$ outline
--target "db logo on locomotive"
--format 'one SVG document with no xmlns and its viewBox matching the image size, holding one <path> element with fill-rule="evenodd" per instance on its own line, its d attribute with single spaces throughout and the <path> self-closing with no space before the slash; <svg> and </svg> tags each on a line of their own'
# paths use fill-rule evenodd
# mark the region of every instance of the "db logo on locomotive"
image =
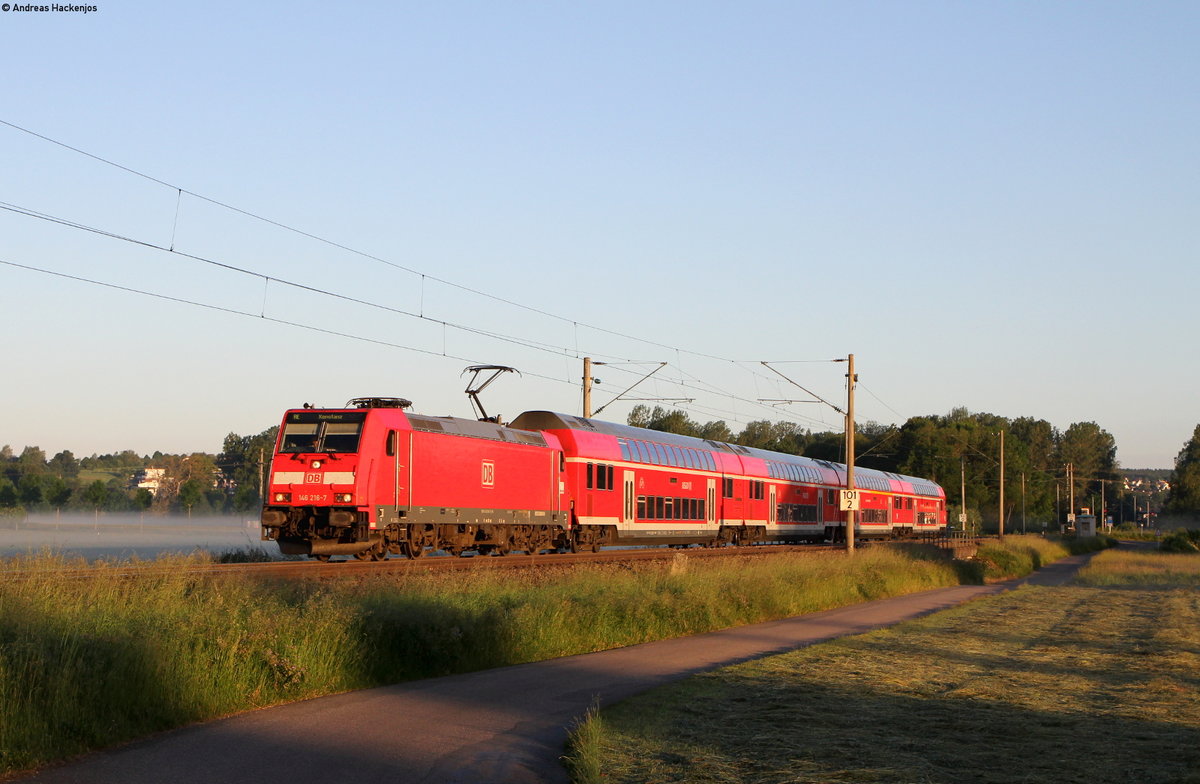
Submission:
<svg viewBox="0 0 1200 784">
<path fill-rule="evenodd" d="M 482 485 L 485 487 L 493 487 L 495 483 L 495 466 L 493 461 L 489 460 L 484 460 L 482 463 Z"/>
</svg>

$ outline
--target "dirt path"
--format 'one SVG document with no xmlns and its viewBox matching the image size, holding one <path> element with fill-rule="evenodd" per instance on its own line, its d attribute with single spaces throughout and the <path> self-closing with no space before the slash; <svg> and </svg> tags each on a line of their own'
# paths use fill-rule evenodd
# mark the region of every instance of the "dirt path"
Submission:
<svg viewBox="0 0 1200 784">
<path fill-rule="evenodd" d="M 282 706 L 176 731 L 20 779 L 41 784 L 252 782 L 256 784 L 417 783 L 566 783 L 566 773 L 558 762 L 569 726 L 595 702 L 609 704 L 661 684 L 710 669 L 904 621 L 1024 584 L 1057 585 L 1067 581 L 1088 556 L 1074 556 L 1046 567 L 1028 578 L 995 585 L 950 587 L 788 619 L 591 654 L 354 692 Z"/>
</svg>

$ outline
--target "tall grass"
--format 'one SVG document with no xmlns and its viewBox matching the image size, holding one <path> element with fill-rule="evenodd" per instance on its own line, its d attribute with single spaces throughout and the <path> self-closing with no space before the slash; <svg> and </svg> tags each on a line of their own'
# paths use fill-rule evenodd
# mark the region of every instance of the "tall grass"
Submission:
<svg viewBox="0 0 1200 784">
<path fill-rule="evenodd" d="M 1001 541 L 984 545 L 979 548 L 975 560 L 979 570 L 979 576 L 985 581 L 998 581 L 1027 575 L 1044 565 L 1067 556 L 1070 551 L 1058 541 L 1035 535 L 1025 535 L 1017 536 L 1009 535 Z"/>
<path fill-rule="evenodd" d="M 513 575 L 494 572 L 440 576 L 379 576 L 356 582 L 265 582 L 192 576 L 185 568 L 192 560 L 176 558 L 177 570 L 133 579 L 101 564 L 84 578 L 67 575 L 63 567 L 80 567 L 49 555 L 22 559 L 20 567 L 34 572 L 27 580 L 0 583 L 0 772 L 20 769 L 192 722 L 277 703 L 373 685 L 588 652 L 798 614 L 958 582 L 952 566 L 934 556 L 865 551 L 852 559 L 802 554 L 716 563 L 679 556 L 667 566 L 599 566 Z"/>
<path fill-rule="evenodd" d="M 598 704 L 594 704 L 571 728 L 562 761 L 568 771 L 572 784 L 599 784 L 603 781 L 602 764 L 602 748 L 607 739 L 605 722 L 600 716 Z"/>
<path fill-rule="evenodd" d="M 39 571 L 32 577 L 0 586 L 0 769 L 8 771 L 206 718 L 357 685 L 337 660 L 356 645 L 356 620 L 346 607 L 314 593 L 296 604 L 281 597 L 264 600 L 263 587 L 237 581 L 204 582 L 180 572 L 131 580 L 102 565 L 84 579 L 64 577 L 52 558 L 24 562 Z"/>
<path fill-rule="evenodd" d="M 955 565 L 930 549 L 916 547 L 902 552 L 882 548 L 863 550 L 853 557 L 823 554 L 777 554 L 768 558 L 692 559 L 682 552 L 666 565 L 600 565 L 509 574 L 498 572 L 379 575 L 358 581 L 261 581 L 195 576 L 184 567 L 200 559 L 175 558 L 178 569 L 133 579 L 103 564 L 82 578 L 64 569 L 83 565 L 47 555 L 29 557 L 14 565 L 33 572 L 27 579 L 0 583 L 0 773 L 21 769 L 177 726 L 253 708 L 369 686 L 595 651 L 785 617 L 961 582 L 964 576 Z M 1010 571 L 1052 558 L 1039 537 L 1012 537 L 994 552 L 1036 552 L 1005 568 Z"/>
<path fill-rule="evenodd" d="M 1076 582 L 1082 585 L 1097 586 L 1200 586 L 1200 554 L 1180 554 L 1156 552 L 1121 552 L 1106 552 L 1091 560 L 1077 575 Z"/>
</svg>

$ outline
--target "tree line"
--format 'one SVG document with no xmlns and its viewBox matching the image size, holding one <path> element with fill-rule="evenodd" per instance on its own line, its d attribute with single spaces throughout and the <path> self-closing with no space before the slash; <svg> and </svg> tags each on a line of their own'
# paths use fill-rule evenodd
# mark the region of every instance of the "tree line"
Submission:
<svg viewBox="0 0 1200 784">
<path fill-rule="evenodd" d="M 952 523 L 964 509 L 970 522 L 995 531 L 1000 517 L 1000 431 L 1004 431 L 1004 530 L 1041 530 L 1041 522 L 1056 527 L 1067 520 L 1073 491 L 1075 513 L 1086 507 L 1099 514 L 1102 507 L 1115 523 L 1154 523 L 1160 513 L 1200 520 L 1200 425 L 1183 449 L 1170 476 L 1170 495 L 1160 491 L 1161 482 L 1126 488 L 1126 474 L 1117 466 L 1115 438 L 1094 422 L 1079 422 L 1061 431 L 1042 418 L 1023 417 L 1014 419 L 955 407 L 949 414 L 912 417 L 900 426 L 866 422 L 855 426 L 855 465 L 931 479 L 945 488 Z M 639 405 L 628 416 L 629 425 L 837 462 L 845 463 L 845 435 L 841 432 L 815 432 L 790 422 L 752 421 L 736 434 L 722 421 L 696 422 L 681 410 Z"/>
<path fill-rule="evenodd" d="M 1160 492 L 1152 472 L 1145 472 L 1151 481 L 1126 489 L 1126 473 L 1117 466 L 1115 438 L 1094 422 L 1075 423 L 1060 431 L 1045 420 L 1023 417 L 1014 419 L 956 408 L 946 415 L 915 416 L 899 426 L 868 422 L 857 424 L 855 436 L 856 466 L 928 478 L 946 488 L 952 522 L 964 508 L 969 520 L 994 530 L 1000 517 L 1000 431 L 1005 431 L 1005 529 L 1019 531 L 1023 522 L 1036 529 L 1043 522 L 1059 525 L 1069 512 L 1072 488 L 1076 508 L 1105 509 L 1115 522 L 1141 523 L 1160 514 L 1185 522 L 1200 521 L 1200 424 L 1181 450 L 1169 475 L 1170 492 Z M 262 506 L 261 490 L 278 430 L 277 425 L 254 435 L 227 434 L 220 453 L 162 454 L 141 456 L 131 451 L 77 458 L 67 449 L 49 458 L 40 447 L 27 447 L 17 456 L 9 445 L 0 448 L 0 516 L 52 511 L 222 514 L 255 512 Z M 682 410 L 637 405 L 626 420 L 633 426 L 844 463 L 846 441 L 842 432 L 814 432 L 791 422 L 752 421 L 735 434 L 724 421 L 695 422 Z M 157 493 L 133 487 L 131 479 L 149 467 L 163 470 Z"/>
<path fill-rule="evenodd" d="M 161 452 L 142 456 L 130 450 L 78 459 L 69 449 L 47 458 L 43 449 L 28 445 L 18 456 L 8 444 L 0 448 L 0 517 L 42 512 L 147 512 L 159 514 L 226 514 L 256 511 L 262 506 L 260 492 L 263 466 L 269 463 L 278 426 L 250 436 L 227 434 L 221 453 L 165 454 Z M 133 480 L 149 468 L 161 471 L 156 491 L 137 487 Z"/>
</svg>

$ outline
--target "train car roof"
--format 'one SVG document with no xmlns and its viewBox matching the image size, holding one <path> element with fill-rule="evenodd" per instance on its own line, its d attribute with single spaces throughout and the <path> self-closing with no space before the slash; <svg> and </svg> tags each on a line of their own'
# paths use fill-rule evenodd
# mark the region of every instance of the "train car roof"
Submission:
<svg viewBox="0 0 1200 784">
<path fill-rule="evenodd" d="M 513 420 L 512 426 L 529 430 L 579 430 L 621 438 L 636 439 L 683 447 L 729 453 L 760 459 L 769 465 L 793 466 L 801 470 L 795 475 L 783 468 L 775 478 L 822 482 L 819 475 L 827 471 L 834 471 L 843 482 L 847 468 L 844 464 L 717 441 L 546 411 L 524 412 Z M 944 490 L 931 480 L 861 467 L 855 467 L 855 485 L 863 489 L 887 492 L 899 489 L 893 485 L 894 481 L 909 484 L 913 494 L 940 497 L 944 497 Z M 814 477 L 810 472 L 816 472 L 818 476 Z"/>
<path fill-rule="evenodd" d="M 495 423 L 454 417 L 443 417 L 405 413 L 414 430 L 420 431 L 442 433 L 494 440 L 543 446 L 548 446 L 545 438 L 540 432 L 500 425 Z"/>
</svg>

